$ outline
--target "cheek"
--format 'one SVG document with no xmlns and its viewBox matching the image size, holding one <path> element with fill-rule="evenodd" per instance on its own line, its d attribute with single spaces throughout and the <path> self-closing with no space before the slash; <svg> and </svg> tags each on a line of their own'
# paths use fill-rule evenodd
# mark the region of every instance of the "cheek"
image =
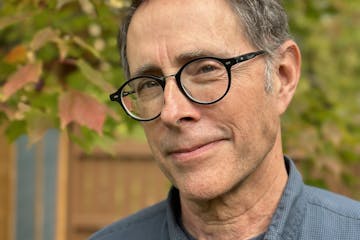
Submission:
<svg viewBox="0 0 360 240">
<path fill-rule="evenodd" d="M 150 147 L 153 152 L 154 153 L 159 151 L 157 146 L 160 144 L 156 141 L 159 141 L 159 130 L 157 130 L 157 126 L 155 124 L 149 123 L 144 123 L 143 126 L 144 132 L 147 139 L 147 141 Z"/>
<path fill-rule="evenodd" d="M 274 133 L 277 131 L 279 119 L 275 111 L 276 109 L 274 97 L 265 92 L 264 85 L 253 86 L 251 87 L 243 88 L 237 87 L 231 92 L 226 100 L 228 107 L 222 109 L 222 116 L 227 116 L 232 119 L 227 122 L 231 122 L 233 131 L 234 131 L 235 141 L 249 141 L 261 143 L 269 138 L 273 138 Z"/>
<path fill-rule="evenodd" d="M 251 118 L 257 117 L 259 109 L 258 105 L 260 99 L 258 98 L 254 89 L 237 87 L 234 86 L 229 93 L 223 100 L 223 106 L 219 108 L 221 112 L 220 116 L 227 116 L 232 119 L 233 124 L 242 128 L 242 124 L 247 124 L 247 122 L 251 122 Z"/>
<path fill-rule="evenodd" d="M 153 156 L 158 164 L 166 164 L 165 156 L 164 155 L 162 151 L 163 141 L 167 138 L 169 134 L 166 129 L 162 124 L 157 122 L 157 120 L 153 121 L 151 121 L 146 123 L 142 123 L 145 135 L 147 139 L 148 144 L 152 152 Z"/>
</svg>

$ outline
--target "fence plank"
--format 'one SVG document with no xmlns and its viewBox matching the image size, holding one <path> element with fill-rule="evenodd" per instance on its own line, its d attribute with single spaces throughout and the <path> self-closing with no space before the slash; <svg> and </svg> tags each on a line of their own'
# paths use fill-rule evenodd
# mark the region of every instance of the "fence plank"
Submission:
<svg viewBox="0 0 360 240">
<path fill-rule="evenodd" d="M 69 203 L 68 205 L 69 168 L 69 154 L 70 142 L 67 134 L 64 130 L 60 135 L 58 151 L 59 155 L 58 154 L 57 189 L 57 193 L 56 216 L 56 221 L 55 240 L 65 240 L 69 239 L 68 236 L 68 226 L 69 222 L 68 215 L 68 209 Z"/>
<path fill-rule="evenodd" d="M 14 184 L 15 174 L 14 159 L 15 157 L 13 145 L 9 144 L 3 132 L 4 127 L 0 126 L 0 182 L 0 239 L 5 239 L 10 240 L 14 239 L 14 223 L 13 225 L 14 217 Z"/>
</svg>

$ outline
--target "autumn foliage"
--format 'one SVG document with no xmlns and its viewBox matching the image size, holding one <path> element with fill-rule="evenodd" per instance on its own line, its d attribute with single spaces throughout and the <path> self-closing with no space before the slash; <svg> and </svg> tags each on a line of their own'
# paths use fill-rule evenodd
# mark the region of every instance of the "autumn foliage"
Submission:
<svg viewBox="0 0 360 240">
<path fill-rule="evenodd" d="M 95 146 L 106 147 L 115 138 L 117 126 L 122 124 L 119 107 L 109 103 L 108 94 L 115 90 L 121 83 L 122 77 L 116 43 L 117 31 L 120 21 L 122 7 L 126 5 L 126 1 L 91 1 L 87 0 L 71 1 L 67 0 L 49 1 L 8 1 L 1 6 L 0 29 L 0 55 L 1 59 L 0 72 L 0 119 L 8 125 L 6 133 L 10 140 L 14 140 L 23 134 L 28 134 L 32 143 L 38 141 L 49 128 L 57 128 L 65 130 L 77 128 L 77 131 L 70 131 L 72 139 L 89 151 Z"/>
</svg>

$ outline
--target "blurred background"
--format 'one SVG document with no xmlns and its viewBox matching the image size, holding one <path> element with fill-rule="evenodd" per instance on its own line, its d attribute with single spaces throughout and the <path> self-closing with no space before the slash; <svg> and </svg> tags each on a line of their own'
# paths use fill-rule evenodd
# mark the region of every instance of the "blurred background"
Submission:
<svg viewBox="0 0 360 240">
<path fill-rule="evenodd" d="M 154 162 L 139 125 L 125 116 L 118 105 L 109 102 L 108 94 L 118 88 L 124 80 L 119 57 L 116 40 L 119 25 L 129 1 L 121 0 L 0 0 L 0 240 L 82 240 L 106 224 L 165 198 L 170 185 Z M 306 183 L 328 189 L 360 200 L 360 0 L 285 0 L 284 5 L 287 10 L 292 34 L 302 50 L 303 58 L 302 77 L 294 100 L 282 120 L 285 150 L 286 154 L 293 158 L 301 170 Z"/>
</svg>

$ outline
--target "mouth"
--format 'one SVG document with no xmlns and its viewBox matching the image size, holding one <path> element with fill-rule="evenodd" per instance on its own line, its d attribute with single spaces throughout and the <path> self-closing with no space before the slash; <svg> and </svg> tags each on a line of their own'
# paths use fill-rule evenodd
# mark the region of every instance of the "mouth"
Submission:
<svg viewBox="0 0 360 240">
<path fill-rule="evenodd" d="M 176 150 L 169 152 L 169 155 L 175 160 L 181 162 L 187 162 L 189 161 L 198 159 L 205 155 L 216 148 L 220 143 L 226 140 L 224 139 L 218 139 L 220 140 L 216 140 L 196 145 L 189 147 L 176 149 Z"/>
</svg>

